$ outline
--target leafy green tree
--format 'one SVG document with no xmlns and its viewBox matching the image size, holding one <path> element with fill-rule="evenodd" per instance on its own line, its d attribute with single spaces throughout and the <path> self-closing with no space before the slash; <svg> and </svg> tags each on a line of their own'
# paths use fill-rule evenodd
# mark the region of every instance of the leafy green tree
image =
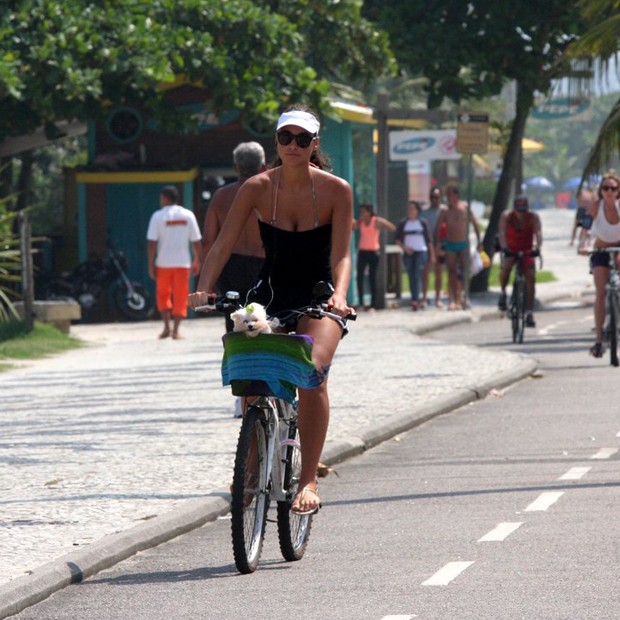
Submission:
<svg viewBox="0 0 620 620">
<path fill-rule="evenodd" d="M 251 117 L 273 118 L 284 102 L 302 99 L 319 106 L 330 88 L 326 78 L 369 78 L 381 71 L 390 57 L 386 38 L 360 16 L 361 0 L 292 0 L 288 2 L 239 0 L 104 0 L 20 0 L 0 5 L 0 105 L 3 111 L 0 121 L 0 138 L 22 134 L 44 125 L 52 136 L 58 119 L 90 119 L 103 117 L 112 105 L 137 103 L 158 120 L 174 126 L 175 112 L 162 96 L 160 85 L 183 76 L 190 82 L 202 84 L 211 94 L 211 104 L 216 111 L 236 109 Z"/>
<path fill-rule="evenodd" d="M 580 39 L 574 42 L 569 48 L 569 53 L 576 57 L 593 57 L 600 70 L 600 75 L 606 75 L 612 59 L 616 61 L 620 50 L 620 0 L 589 0 L 583 3 L 583 17 L 591 25 Z M 583 173 L 584 178 L 593 173 L 600 173 L 615 158 L 620 154 L 620 99 L 616 99 L 611 106 L 607 116 L 600 127 L 596 140 L 585 163 Z"/>
<path fill-rule="evenodd" d="M 527 136 L 544 143 L 545 147 L 543 151 L 524 155 L 524 176 L 542 175 L 550 179 L 558 188 L 571 177 L 581 176 L 589 156 L 589 148 L 612 107 L 618 98 L 617 93 L 593 97 L 592 102 L 592 118 L 588 120 L 561 120 L 553 121 L 537 119 L 531 116 L 528 120 L 526 131 Z"/>
<path fill-rule="evenodd" d="M 0 136 L 19 135 L 44 125 L 52 135 L 54 122 L 60 119 L 82 119 L 102 117 L 112 105 L 139 102 L 142 108 L 161 121 L 171 121 L 174 111 L 166 103 L 160 89 L 161 83 L 173 82 L 179 74 L 194 82 L 200 82 L 211 92 L 214 109 L 241 109 L 250 114 L 266 114 L 276 109 L 282 100 L 305 95 L 317 101 L 328 87 L 305 62 L 301 49 L 302 37 L 284 17 L 269 12 L 249 0 L 208 1 L 136 0 L 91 2 L 84 0 L 22 0 L 0 7 L 0 103 L 3 113 L 0 123 Z"/>
<path fill-rule="evenodd" d="M 162 93 L 162 84 L 184 81 L 201 85 L 211 94 L 210 105 L 214 112 L 240 110 L 250 123 L 273 122 L 280 108 L 288 102 L 302 100 L 324 110 L 331 80 L 356 80 L 366 84 L 389 65 L 392 57 L 387 44 L 387 37 L 361 16 L 362 0 L 257 0 L 99 0 L 20 0 L 0 3 L 0 143 L 5 137 L 20 136 L 43 126 L 49 138 L 59 137 L 58 120 L 103 120 L 114 105 L 137 106 L 167 131 L 191 130 L 192 120 L 170 104 Z M 0 166 L 0 196 L 17 193 L 12 208 L 22 208 L 34 200 L 44 203 L 34 190 L 29 193 L 29 179 L 41 177 L 41 156 L 26 152 Z"/>
<path fill-rule="evenodd" d="M 535 92 L 546 93 L 555 79 L 571 74 L 571 62 L 565 52 L 568 44 L 584 30 L 579 0 L 523 0 L 519 2 L 504 0 L 478 0 L 471 2 L 456 0 L 430 0 L 424 3 L 402 2 L 398 0 L 366 0 L 364 14 L 388 32 L 392 48 L 400 65 L 413 72 L 417 71 L 428 79 L 427 92 L 429 108 L 437 107 L 446 98 L 458 103 L 499 94 L 503 85 L 512 80 L 516 85 L 515 114 L 484 242 L 486 252 L 492 254 L 499 219 L 521 177 L 521 144 L 527 119 L 534 102 Z M 484 270 L 473 286 L 475 291 L 486 289 L 488 273 Z"/>
</svg>

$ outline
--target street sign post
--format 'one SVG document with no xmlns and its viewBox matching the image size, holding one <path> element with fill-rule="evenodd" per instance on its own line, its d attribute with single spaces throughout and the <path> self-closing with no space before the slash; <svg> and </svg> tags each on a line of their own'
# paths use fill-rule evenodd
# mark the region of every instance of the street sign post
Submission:
<svg viewBox="0 0 620 620">
<path fill-rule="evenodd" d="M 488 148 L 488 129 L 489 117 L 487 113 L 473 112 L 462 112 L 457 114 L 457 133 L 456 150 L 461 153 L 473 154 L 474 153 L 486 153 Z"/>
<path fill-rule="evenodd" d="M 473 174 L 473 154 L 486 153 L 488 148 L 488 114 L 479 112 L 459 112 L 457 116 L 457 131 L 456 150 L 461 153 L 469 154 L 467 209 L 467 240 L 469 245 L 469 235 L 471 219 L 471 205 Z M 464 288 L 466 305 L 470 304 L 470 251 L 465 264 L 465 284 Z"/>
</svg>

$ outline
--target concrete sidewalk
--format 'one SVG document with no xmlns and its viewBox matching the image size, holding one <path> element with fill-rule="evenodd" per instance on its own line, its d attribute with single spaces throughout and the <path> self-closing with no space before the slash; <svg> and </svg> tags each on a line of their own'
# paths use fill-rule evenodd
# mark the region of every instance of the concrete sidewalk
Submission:
<svg viewBox="0 0 620 620">
<path fill-rule="evenodd" d="M 2 516 L 0 523 L 0 619 L 9 616 L 60 589 L 138 552 L 199 526 L 228 511 L 228 492 L 239 421 L 232 418 L 233 399 L 219 380 L 223 320 L 219 317 L 184 322 L 185 341 L 157 340 L 158 323 L 78 325 L 71 330 L 90 345 L 52 359 L 38 361 L 0 375 L 3 406 L 0 421 L 5 431 L 0 446 L 4 467 L 0 472 Z M 361 315 L 340 347 L 330 375 L 332 414 L 324 461 L 335 463 L 442 413 L 457 408 L 534 372 L 535 361 L 514 353 L 439 343 L 421 335 L 453 323 L 498 317 L 496 291 L 475 299 L 473 311 L 445 312 L 433 308 L 415 314 L 405 308 Z M 580 296 L 588 280 L 566 278 L 540 289 L 538 298 L 544 303 L 554 299 Z"/>
</svg>

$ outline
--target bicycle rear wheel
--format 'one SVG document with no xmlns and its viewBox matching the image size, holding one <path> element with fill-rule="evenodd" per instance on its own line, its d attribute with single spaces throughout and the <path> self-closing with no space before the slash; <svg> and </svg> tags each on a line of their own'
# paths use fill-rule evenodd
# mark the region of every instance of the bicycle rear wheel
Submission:
<svg viewBox="0 0 620 620">
<path fill-rule="evenodd" d="M 610 364 L 615 367 L 619 366 L 618 353 L 618 338 L 619 316 L 620 306 L 617 293 L 612 290 L 609 300 L 609 340 Z"/>
<path fill-rule="evenodd" d="M 525 316 L 525 284 L 523 278 L 517 277 L 514 282 L 512 303 L 511 310 L 512 329 L 513 343 L 523 343 Z"/>
<path fill-rule="evenodd" d="M 284 474 L 283 487 L 286 491 L 286 501 L 279 501 L 277 507 L 277 515 L 279 542 L 282 555 L 286 561 L 296 561 L 301 559 L 305 552 L 309 539 L 312 523 L 312 515 L 297 515 L 290 510 L 292 502 L 297 492 L 301 468 L 301 456 L 298 431 L 296 423 L 291 421 L 288 440 L 282 450 L 284 461 Z"/>
<path fill-rule="evenodd" d="M 246 574 L 256 571 L 261 553 L 264 537 L 269 500 L 267 461 L 267 447 L 266 424 L 262 411 L 255 407 L 249 407 L 246 411 L 240 430 L 236 454 L 232 489 L 231 518 L 233 551 L 236 567 L 242 573 Z"/>
</svg>

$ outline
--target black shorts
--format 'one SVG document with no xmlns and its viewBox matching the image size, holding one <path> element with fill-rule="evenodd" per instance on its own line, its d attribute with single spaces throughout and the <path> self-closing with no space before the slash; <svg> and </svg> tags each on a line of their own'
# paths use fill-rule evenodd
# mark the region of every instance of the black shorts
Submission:
<svg viewBox="0 0 620 620">
<path fill-rule="evenodd" d="M 596 267 L 604 267 L 609 268 L 610 256 L 609 252 L 600 251 L 596 251 L 590 255 L 590 271 Z"/>
</svg>

